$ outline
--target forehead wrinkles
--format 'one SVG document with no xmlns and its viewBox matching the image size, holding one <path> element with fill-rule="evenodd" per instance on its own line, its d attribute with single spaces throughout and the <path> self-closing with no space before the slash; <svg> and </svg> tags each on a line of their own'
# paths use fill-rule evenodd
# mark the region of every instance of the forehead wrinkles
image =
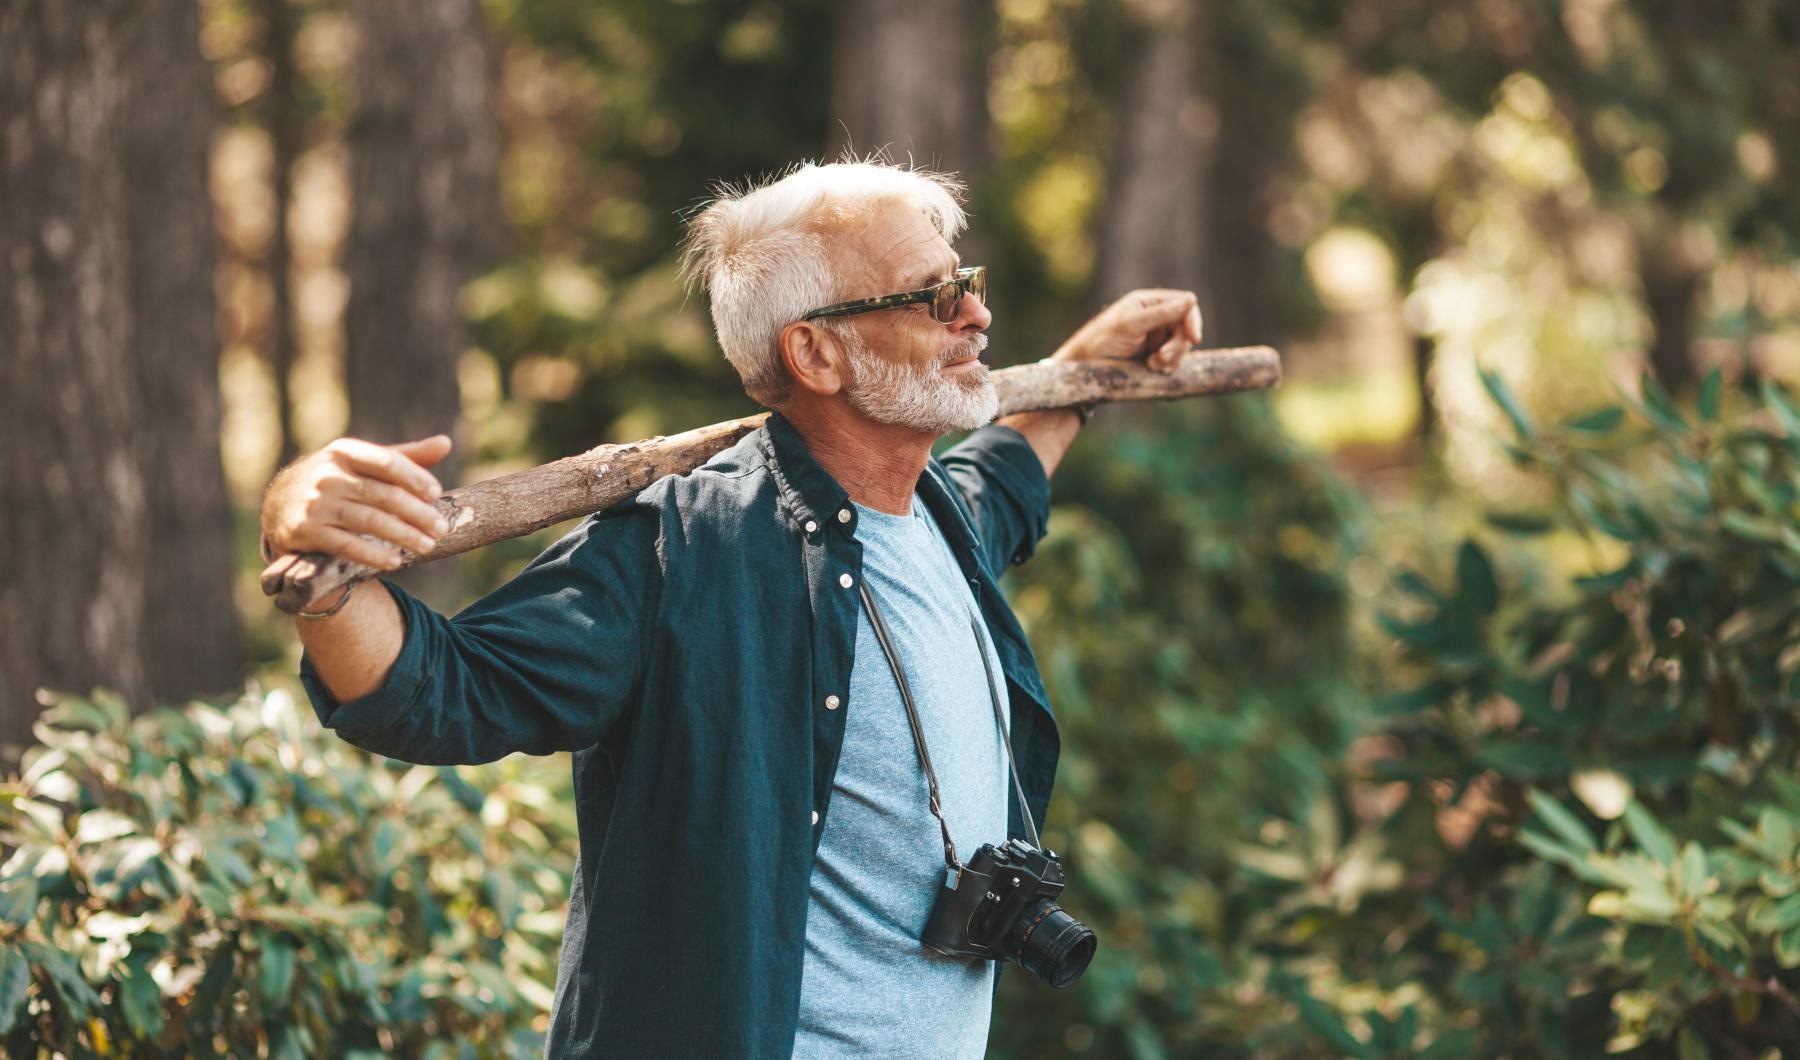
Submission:
<svg viewBox="0 0 1800 1060">
<path fill-rule="evenodd" d="M 899 292 L 896 284 L 948 272 L 954 265 L 955 255 L 926 217 L 902 204 L 894 204 L 858 217 L 837 217 L 829 224 L 828 242 L 838 247 L 835 264 L 844 297 L 873 296 Z"/>
</svg>

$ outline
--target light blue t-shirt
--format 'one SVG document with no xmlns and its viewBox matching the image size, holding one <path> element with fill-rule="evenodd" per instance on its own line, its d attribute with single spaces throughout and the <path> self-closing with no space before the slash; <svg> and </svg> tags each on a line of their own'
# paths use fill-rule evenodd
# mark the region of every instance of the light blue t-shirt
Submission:
<svg viewBox="0 0 1800 1060">
<path fill-rule="evenodd" d="M 941 833 L 928 805 L 928 789 L 896 682 L 864 609 L 858 604 L 859 620 L 841 755 L 811 879 L 795 1057 L 976 1058 L 985 1054 L 993 990 L 993 962 L 954 960 L 926 951 L 919 937 L 946 874 Z M 1003 708 L 1010 713 L 1001 665 L 983 622 L 979 649 L 970 619 L 976 602 L 945 540 L 917 495 L 910 515 L 896 516 L 858 505 L 858 537 L 863 547 L 863 571 L 889 629 L 918 712 L 953 841 L 965 862 L 982 844 L 1006 839 L 1009 777 L 980 652 L 987 652 Z"/>
</svg>

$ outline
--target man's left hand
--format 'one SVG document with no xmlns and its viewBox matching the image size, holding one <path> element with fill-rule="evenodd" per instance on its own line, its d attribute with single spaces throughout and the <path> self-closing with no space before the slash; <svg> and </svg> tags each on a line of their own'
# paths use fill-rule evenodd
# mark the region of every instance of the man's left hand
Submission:
<svg viewBox="0 0 1800 1060">
<path fill-rule="evenodd" d="M 1142 359 L 1148 368 L 1163 373 L 1173 372 L 1181 356 L 1201 339 L 1202 321 L 1194 292 L 1169 289 L 1139 289 L 1121 296 L 1070 336 L 1052 356 L 1054 360 Z"/>
</svg>

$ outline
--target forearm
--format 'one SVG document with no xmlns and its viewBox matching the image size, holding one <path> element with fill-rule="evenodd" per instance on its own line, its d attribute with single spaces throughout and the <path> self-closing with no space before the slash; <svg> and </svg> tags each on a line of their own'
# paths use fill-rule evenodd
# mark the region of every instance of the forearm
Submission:
<svg viewBox="0 0 1800 1060">
<path fill-rule="evenodd" d="M 365 696 L 382 686 L 402 648 L 406 633 L 405 621 L 391 595 L 378 581 L 352 588 L 353 595 L 340 611 L 326 619 L 295 619 L 296 628 L 309 659 L 320 680 L 337 700 L 344 703 Z"/>
<path fill-rule="evenodd" d="M 1027 440 L 1043 467 L 1046 477 L 1052 475 L 1080 429 L 1081 421 L 1079 414 L 1069 408 L 1017 413 L 1000 418 L 996 423 L 1015 429 Z"/>
</svg>

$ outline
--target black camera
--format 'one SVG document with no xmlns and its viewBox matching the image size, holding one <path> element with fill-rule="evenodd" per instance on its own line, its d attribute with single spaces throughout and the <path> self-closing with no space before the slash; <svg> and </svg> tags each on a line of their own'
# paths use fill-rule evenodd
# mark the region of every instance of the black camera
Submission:
<svg viewBox="0 0 1800 1060">
<path fill-rule="evenodd" d="M 1065 988 L 1081 977 L 1096 951 L 1096 935 L 1054 903 L 1064 888 L 1062 871 L 1055 851 L 1043 851 L 1015 838 L 998 847 L 985 843 L 961 869 L 949 874 L 925 924 L 922 941 L 927 948 L 950 957 L 1013 960 L 1054 987 Z"/>
</svg>

